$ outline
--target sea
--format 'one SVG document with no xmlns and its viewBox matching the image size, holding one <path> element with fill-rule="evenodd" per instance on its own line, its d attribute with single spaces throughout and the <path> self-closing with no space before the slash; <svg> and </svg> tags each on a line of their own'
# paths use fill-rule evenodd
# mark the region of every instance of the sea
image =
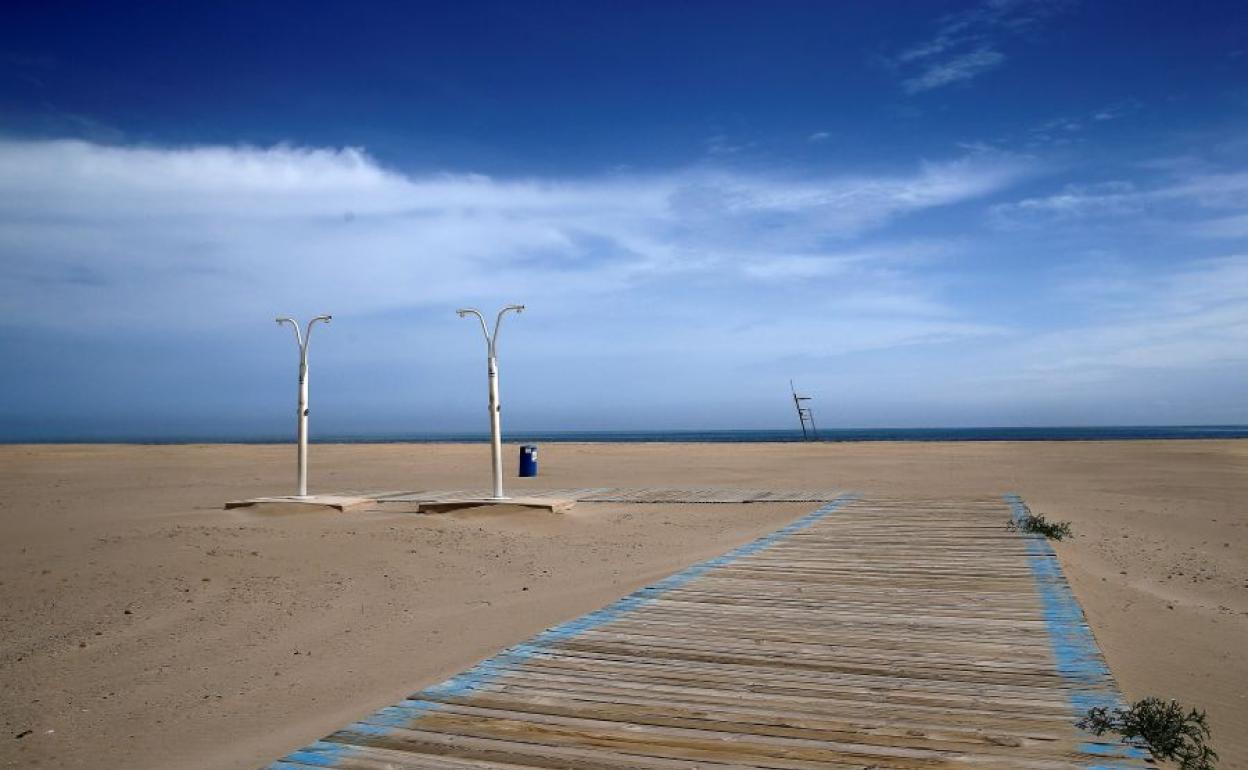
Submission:
<svg viewBox="0 0 1248 770">
<path fill-rule="evenodd" d="M 872 442 L 887 441 L 920 442 L 975 441 L 1069 441 L 1248 438 L 1248 426 L 1108 426 L 1103 427 L 871 428 L 838 428 L 818 430 L 815 436 L 805 436 L 798 430 L 608 431 L 573 431 L 513 432 L 506 436 L 507 443 L 546 443 L 569 442 L 614 443 L 744 443 L 820 441 L 829 442 Z M 355 437 L 339 439 L 343 443 L 410 442 L 443 443 L 488 440 L 488 434 L 479 433 L 381 437 Z"/>
<path fill-rule="evenodd" d="M 1218 439 L 1248 439 L 1248 425 L 1201 425 L 1196 426 L 1113 426 L 1013 427 L 893 428 L 834 428 L 818 430 L 817 435 L 804 437 L 798 429 L 744 430 L 606 431 L 508 431 L 504 437 L 507 444 L 584 442 L 595 443 L 743 443 L 820 441 L 825 442 L 938 442 L 961 441 L 1088 441 Z M 146 444 L 221 443 L 283 443 L 293 440 L 289 434 L 234 436 L 223 433 L 150 436 L 138 435 L 97 435 L 64 434 L 53 437 L 0 435 L 0 443 L 123 443 Z M 489 440 L 488 434 L 479 432 L 454 433 L 324 434 L 312 438 L 313 443 L 457 443 Z"/>
</svg>

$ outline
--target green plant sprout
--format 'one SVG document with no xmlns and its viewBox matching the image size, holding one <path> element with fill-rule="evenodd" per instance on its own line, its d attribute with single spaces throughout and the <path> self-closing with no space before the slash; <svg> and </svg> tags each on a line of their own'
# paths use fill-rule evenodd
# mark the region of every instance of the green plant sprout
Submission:
<svg viewBox="0 0 1248 770">
<path fill-rule="evenodd" d="M 1077 723 L 1078 727 L 1100 736 L 1108 732 L 1118 733 L 1124 741 L 1142 741 L 1157 759 L 1178 761 L 1181 770 L 1212 770 L 1219 755 L 1206 743 L 1211 737 L 1204 710 L 1186 709 L 1175 700 L 1165 701 L 1155 697 L 1148 697 L 1125 708 L 1094 707 Z"/>
<path fill-rule="evenodd" d="M 1042 515 L 1033 514 L 1027 504 L 1022 504 L 1024 515 L 1018 519 L 1012 519 L 1006 526 L 1011 531 L 1020 531 L 1031 534 L 1040 534 L 1050 539 L 1060 540 L 1072 535 L 1071 522 L 1050 522 Z"/>
</svg>

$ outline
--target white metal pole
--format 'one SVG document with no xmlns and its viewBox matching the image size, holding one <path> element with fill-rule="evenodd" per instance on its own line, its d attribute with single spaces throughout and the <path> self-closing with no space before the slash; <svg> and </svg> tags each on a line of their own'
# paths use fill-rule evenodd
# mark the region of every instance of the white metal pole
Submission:
<svg viewBox="0 0 1248 770">
<path fill-rule="evenodd" d="M 318 322 L 330 323 L 332 315 L 321 315 L 315 317 L 308 322 L 305 329 L 301 330 L 297 320 L 284 316 L 275 319 L 279 325 L 286 323 L 291 325 L 294 330 L 300 354 L 297 405 L 297 484 L 296 497 L 307 498 L 308 452 L 308 417 L 309 413 L 308 402 L 309 398 L 308 379 L 308 349 L 313 325 Z"/>
<path fill-rule="evenodd" d="M 498 381 L 497 358 L 491 354 L 488 361 L 489 403 L 491 426 L 493 489 L 493 499 L 504 499 L 502 472 L 501 426 Z"/>
<path fill-rule="evenodd" d="M 498 313 L 492 334 L 481 312 L 473 308 L 460 309 L 456 311 L 461 318 L 471 315 L 478 319 L 487 345 L 487 372 L 489 387 L 489 401 L 488 408 L 490 413 L 491 433 L 492 485 L 492 499 L 499 500 L 506 499 L 503 492 L 502 471 L 501 427 L 498 382 L 497 355 L 497 341 L 502 318 L 509 310 L 520 314 L 526 307 L 522 305 L 509 305 L 501 309 Z"/>
<path fill-rule="evenodd" d="M 306 343 L 301 346 L 301 353 L 299 373 L 298 412 L 297 437 L 298 444 L 297 455 L 297 497 L 307 497 L 308 413 L 308 381 L 307 348 Z"/>
</svg>

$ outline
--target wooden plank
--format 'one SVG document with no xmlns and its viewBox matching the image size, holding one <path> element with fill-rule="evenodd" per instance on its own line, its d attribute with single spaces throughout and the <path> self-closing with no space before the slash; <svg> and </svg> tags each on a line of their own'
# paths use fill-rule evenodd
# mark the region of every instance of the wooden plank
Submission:
<svg viewBox="0 0 1248 770">
<path fill-rule="evenodd" d="M 1089 703 L 1114 703 L 1117 691 L 1047 544 L 1004 529 L 1019 502 L 987 499 L 875 499 L 832 502 L 773 534 L 647 587 L 599 611 L 558 626 L 272 764 L 271 770 L 300 770 L 305 767 L 494 770 L 525 767 L 624 770 L 879 768 L 901 770 L 1000 767 L 1040 770 L 1110 767 L 1121 770 L 1154 766 L 1147 754 L 1082 733 L 1073 725 Z M 636 489 L 585 489 L 577 499 L 637 503 L 724 503 L 801 498 L 802 490 Z"/>
<path fill-rule="evenodd" d="M 437 513 L 503 506 L 520 507 L 548 511 L 552 513 L 566 513 L 574 507 L 575 500 L 565 498 L 523 496 L 525 497 L 491 498 L 450 498 L 418 503 L 417 513 Z"/>
</svg>

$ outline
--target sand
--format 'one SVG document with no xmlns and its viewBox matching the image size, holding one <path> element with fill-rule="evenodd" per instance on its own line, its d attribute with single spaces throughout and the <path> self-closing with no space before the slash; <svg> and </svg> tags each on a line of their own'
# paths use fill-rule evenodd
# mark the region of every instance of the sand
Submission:
<svg viewBox="0 0 1248 770">
<path fill-rule="evenodd" d="M 295 458 L 288 446 L 0 447 L 0 767 L 251 769 L 547 627 L 598 607 L 686 565 L 767 533 L 813 508 L 807 505 L 582 505 L 566 516 L 515 511 L 442 514 L 222 511 L 225 499 L 288 492 Z M 680 486 L 835 487 L 896 495 L 1022 494 L 1037 513 L 1072 521 L 1077 536 L 1056 548 L 1125 695 L 1174 697 L 1209 710 L 1223 768 L 1248 768 L 1248 574 L 1248 441 L 1161 442 L 772 445 L 545 445 L 539 480 L 509 480 L 510 489 L 571 486 Z M 488 482 L 488 452 L 482 445 L 313 446 L 313 491 L 482 487 Z"/>
</svg>

